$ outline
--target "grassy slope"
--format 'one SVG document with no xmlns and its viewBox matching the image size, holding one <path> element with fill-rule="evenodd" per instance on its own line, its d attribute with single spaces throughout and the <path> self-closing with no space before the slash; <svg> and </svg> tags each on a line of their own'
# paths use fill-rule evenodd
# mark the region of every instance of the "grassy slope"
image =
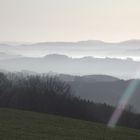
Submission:
<svg viewBox="0 0 140 140">
<path fill-rule="evenodd" d="M 66 118 L 55 116 L 50 115 L 31 112 L 8 109 L 0 109 L 0 140 L 140 140 L 140 132 L 139 130 L 124 128 L 117 128 L 113 130 L 109 129 L 108 129 L 103 125 L 94 123 Z"/>
</svg>

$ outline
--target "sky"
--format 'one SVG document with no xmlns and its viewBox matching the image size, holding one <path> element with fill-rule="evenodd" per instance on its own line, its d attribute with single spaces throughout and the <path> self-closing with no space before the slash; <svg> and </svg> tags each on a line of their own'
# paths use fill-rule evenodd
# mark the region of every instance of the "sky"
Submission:
<svg viewBox="0 0 140 140">
<path fill-rule="evenodd" d="M 36 42 L 59 41 L 69 41 L 92 40 L 102 40 L 108 42 L 115 42 L 132 39 L 140 39 L 140 0 L 0 0 L 0 42 L 6 41 L 19 42 Z"/>
</svg>

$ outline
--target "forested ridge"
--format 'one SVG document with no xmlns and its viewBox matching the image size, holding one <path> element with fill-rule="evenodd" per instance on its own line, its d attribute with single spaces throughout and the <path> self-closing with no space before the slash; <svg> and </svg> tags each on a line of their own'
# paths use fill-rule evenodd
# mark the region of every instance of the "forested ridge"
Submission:
<svg viewBox="0 0 140 140">
<path fill-rule="evenodd" d="M 60 80 L 59 78 L 55 76 L 45 75 L 30 75 L 18 74 L 10 73 L 6 74 L 0 73 L 0 107 L 14 108 L 18 109 L 27 110 L 46 113 L 63 116 L 86 120 L 96 122 L 104 123 L 106 124 L 109 120 L 115 108 L 106 104 L 101 104 L 82 99 L 79 98 L 75 96 L 74 95 L 70 85 L 69 84 L 65 82 Z M 136 128 L 140 129 L 140 115 L 136 114 L 133 113 L 128 110 L 125 110 L 121 118 L 118 123 L 120 125 Z"/>
</svg>

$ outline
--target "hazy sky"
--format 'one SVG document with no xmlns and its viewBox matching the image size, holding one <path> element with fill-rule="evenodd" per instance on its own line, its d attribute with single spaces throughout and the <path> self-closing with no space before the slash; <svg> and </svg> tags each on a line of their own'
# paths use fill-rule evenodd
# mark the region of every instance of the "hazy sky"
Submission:
<svg viewBox="0 0 140 140">
<path fill-rule="evenodd" d="M 140 39 L 140 0 L 0 0 L 0 41 L 23 41 L 27 42 L 50 41 L 73 41 L 93 39 L 99 40 L 110 41 L 118 41 L 130 39 Z"/>
</svg>

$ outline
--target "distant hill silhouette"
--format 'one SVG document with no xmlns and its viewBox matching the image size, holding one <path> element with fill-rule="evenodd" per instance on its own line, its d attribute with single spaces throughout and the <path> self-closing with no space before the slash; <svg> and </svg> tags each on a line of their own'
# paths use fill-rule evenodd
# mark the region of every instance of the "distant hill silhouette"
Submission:
<svg viewBox="0 0 140 140">
<path fill-rule="evenodd" d="M 40 73 L 46 73 L 50 72 L 67 74 L 72 75 L 111 75 L 116 77 L 129 79 L 136 75 L 136 71 L 139 69 L 140 63 L 140 62 L 132 61 L 134 60 L 130 59 L 122 60 L 124 59 L 106 58 L 84 57 L 82 58 L 72 58 L 65 55 L 51 54 L 53 55 L 47 55 L 43 57 L 34 58 L 28 57 L 21 57 L 12 59 L 8 59 L 0 60 L 0 69 L 2 69 L 10 71 L 20 71 L 24 70 L 37 72 Z M 137 75 L 137 77 L 140 77 L 140 75 Z"/>
<path fill-rule="evenodd" d="M 9 53 L 22 55 L 27 57 L 38 56 L 44 56 L 50 54 L 62 54 L 74 57 L 81 56 L 79 57 L 87 56 L 106 57 L 121 57 L 126 58 L 131 56 L 133 58 L 139 57 L 140 55 L 140 40 L 129 40 L 121 42 L 106 42 L 98 40 L 84 40 L 86 41 L 70 42 L 47 42 L 27 43 L 9 43 L 11 42 L 5 43 L 0 43 L 0 52 L 4 52 L 5 53 L 9 52 Z"/>
</svg>

